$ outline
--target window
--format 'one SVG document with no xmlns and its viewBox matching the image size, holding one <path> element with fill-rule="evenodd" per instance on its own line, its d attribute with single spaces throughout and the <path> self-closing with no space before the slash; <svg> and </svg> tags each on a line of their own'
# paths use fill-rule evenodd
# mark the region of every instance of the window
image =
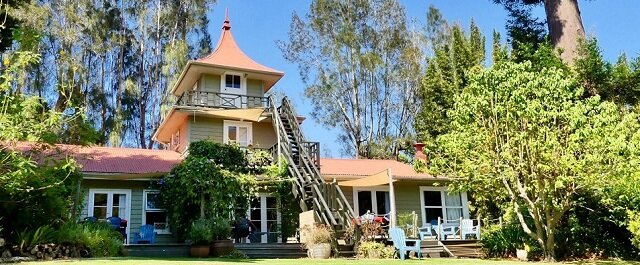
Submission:
<svg viewBox="0 0 640 265">
<path fill-rule="evenodd" d="M 172 135 L 172 140 L 171 144 L 174 148 L 178 146 L 179 146 L 180 142 L 180 131 L 177 131 L 176 133 Z"/>
<path fill-rule="evenodd" d="M 143 224 L 153 225 L 155 231 L 159 234 L 166 234 L 170 233 L 168 226 L 168 219 L 167 214 L 165 210 L 161 208 L 160 203 L 159 191 L 153 190 L 144 190 L 144 205 Z"/>
<path fill-rule="evenodd" d="M 357 208 L 355 210 L 360 216 L 366 214 L 368 210 L 370 213 L 374 213 L 378 215 L 382 215 L 386 214 L 390 212 L 390 198 L 388 188 L 354 188 L 354 204 Z"/>
<path fill-rule="evenodd" d="M 423 223 L 433 223 L 437 222 L 438 218 L 442 218 L 442 222 L 454 222 L 462 217 L 463 218 L 468 218 L 468 210 L 466 204 L 467 199 L 466 197 L 466 193 L 448 193 L 446 188 L 426 187 L 420 187 L 421 196 L 422 216 Z"/>
<path fill-rule="evenodd" d="M 251 123 L 247 122 L 224 121 L 224 130 L 223 135 L 225 143 L 237 143 L 241 147 L 245 148 L 252 144 L 252 127 Z"/>
<path fill-rule="evenodd" d="M 241 87 L 241 77 L 240 75 L 226 74 L 225 77 L 225 88 L 231 88 L 240 89 Z"/>
</svg>

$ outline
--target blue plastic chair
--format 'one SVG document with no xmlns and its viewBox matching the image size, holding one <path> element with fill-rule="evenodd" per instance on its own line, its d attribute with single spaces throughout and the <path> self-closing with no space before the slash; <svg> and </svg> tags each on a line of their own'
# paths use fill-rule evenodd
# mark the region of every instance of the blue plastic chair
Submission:
<svg viewBox="0 0 640 265">
<path fill-rule="evenodd" d="M 407 239 L 403 230 L 397 227 L 389 228 L 389 233 L 393 242 L 394 247 L 399 250 L 400 258 L 401 260 L 405 260 L 405 255 L 410 251 L 414 251 L 417 255 L 420 260 L 422 258 L 421 249 L 421 240 L 417 239 Z M 406 242 L 413 242 L 413 246 L 408 246 Z"/>
<path fill-rule="evenodd" d="M 113 229 L 116 230 L 120 227 L 122 223 L 122 219 L 121 218 L 116 216 L 112 216 L 112 217 L 107 218 L 107 220 L 110 224 Z"/>
<path fill-rule="evenodd" d="M 154 230 L 154 226 L 152 225 L 144 225 L 140 227 L 140 231 L 137 235 L 136 233 L 134 240 L 134 244 L 146 243 L 151 244 L 155 244 L 155 238 L 156 234 Z"/>
</svg>

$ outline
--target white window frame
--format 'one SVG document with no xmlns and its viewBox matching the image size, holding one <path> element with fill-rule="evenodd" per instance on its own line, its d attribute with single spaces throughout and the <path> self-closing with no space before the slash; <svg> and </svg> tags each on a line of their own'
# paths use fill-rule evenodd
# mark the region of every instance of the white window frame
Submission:
<svg viewBox="0 0 640 265">
<path fill-rule="evenodd" d="M 221 92 L 224 93 L 235 92 L 233 91 L 226 91 L 226 89 L 237 90 L 235 93 L 230 93 L 233 94 L 246 95 L 247 93 L 246 83 L 247 83 L 244 73 L 238 72 L 226 71 L 228 72 L 224 72 L 221 76 L 221 82 L 220 89 L 221 87 Z M 226 85 L 226 79 L 227 75 L 239 76 L 240 78 L 240 88 L 228 87 Z"/>
<path fill-rule="evenodd" d="M 107 209 L 111 208 L 113 207 L 112 194 L 125 194 L 126 198 L 125 207 L 126 213 L 124 217 L 120 216 L 119 217 L 128 221 L 127 225 L 126 230 L 127 237 L 130 237 L 131 215 L 131 189 L 89 189 L 89 196 L 87 206 L 87 216 L 92 217 L 94 213 L 94 198 L 96 193 L 101 194 L 107 194 Z M 125 238 L 125 242 L 128 242 L 128 238 Z"/>
<path fill-rule="evenodd" d="M 353 194 L 354 210 L 356 214 L 360 214 L 359 207 L 358 192 L 361 191 L 369 191 L 371 192 L 372 200 L 372 209 L 374 205 L 376 209 L 378 204 L 377 201 L 377 197 L 375 193 L 377 191 L 382 191 L 389 192 L 389 196 L 391 196 L 391 193 L 389 191 L 389 187 L 387 186 L 374 187 L 376 186 L 372 187 L 353 187 Z M 383 215 L 388 213 L 374 213 L 378 215 Z M 389 205 L 389 206 L 391 210 L 391 206 Z M 392 201 L 391 198 L 390 201 Z"/>
<path fill-rule="evenodd" d="M 241 127 L 247 127 L 247 145 L 246 147 L 242 146 L 239 147 L 244 148 L 251 146 L 252 144 L 253 137 L 252 128 L 252 123 L 250 122 L 232 121 L 228 120 L 224 120 L 223 123 L 223 142 L 228 145 L 229 141 L 228 127 L 232 126 Z M 239 134 L 239 130 L 237 128 L 236 133 Z M 238 137 L 238 135 L 236 135 L 236 140 Z"/>
<path fill-rule="evenodd" d="M 166 209 L 157 209 L 147 210 L 147 195 L 150 193 L 154 193 L 156 194 L 161 192 L 159 190 L 149 189 L 144 189 L 143 192 L 142 217 L 142 221 L 141 225 L 145 225 L 146 223 L 146 213 L 149 212 L 167 212 Z M 165 224 L 166 229 L 158 230 L 160 229 L 155 229 L 155 225 L 154 227 L 154 231 L 158 234 L 171 234 L 171 233 L 168 221 L 168 214 L 167 217 L 165 221 L 166 225 Z"/>
<path fill-rule="evenodd" d="M 448 191 L 448 187 L 420 186 L 420 199 L 421 217 L 423 226 L 427 224 L 425 207 L 426 208 L 425 204 L 424 191 L 439 191 L 441 198 L 441 206 L 431 206 L 427 208 L 441 208 L 443 218 L 446 218 L 446 208 L 462 208 L 462 217 L 465 219 L 469 219 L 469 214 L 467 192 L 460 192 L 462 207 L 454 206 L 447 206 L 445 197 Z"/>
</svg>

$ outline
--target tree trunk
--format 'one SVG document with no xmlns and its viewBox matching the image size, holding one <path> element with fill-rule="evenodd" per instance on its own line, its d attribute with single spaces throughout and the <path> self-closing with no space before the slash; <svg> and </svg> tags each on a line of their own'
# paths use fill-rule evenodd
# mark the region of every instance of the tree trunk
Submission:
<svg viewBox="0 0 640 265">
<path fill-rule="evenodd" d="M 584 28 L 582 22 L 579 8 L 577 0 L 545 0 L 544 3 L 550 38 L 554 47 L 562 49 L 561 59 L 567 64 L 572 65 L 577 55 L 576 51 L 580 40 L 585 38 Z"/>
</svg>

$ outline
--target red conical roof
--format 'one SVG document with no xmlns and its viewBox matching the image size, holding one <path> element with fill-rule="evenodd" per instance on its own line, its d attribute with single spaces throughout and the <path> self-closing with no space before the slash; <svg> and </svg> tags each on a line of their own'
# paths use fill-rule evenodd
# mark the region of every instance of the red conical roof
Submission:
<svg viewBox="0 0 640 265">
<path fill-rule="evenodd" d="M 282 76 L 284 73 L 260 64 L 256 62 L 245 54 L 237 45 L 231 33 L 231 28 L 227 9 L 225 20 L 222 27 L 222 33 L 216 48 L 210 55 L 196 60 L 198 62 L 216 65 L 217 66 L 227 67 L 274 74 Z"/>
</svg>

